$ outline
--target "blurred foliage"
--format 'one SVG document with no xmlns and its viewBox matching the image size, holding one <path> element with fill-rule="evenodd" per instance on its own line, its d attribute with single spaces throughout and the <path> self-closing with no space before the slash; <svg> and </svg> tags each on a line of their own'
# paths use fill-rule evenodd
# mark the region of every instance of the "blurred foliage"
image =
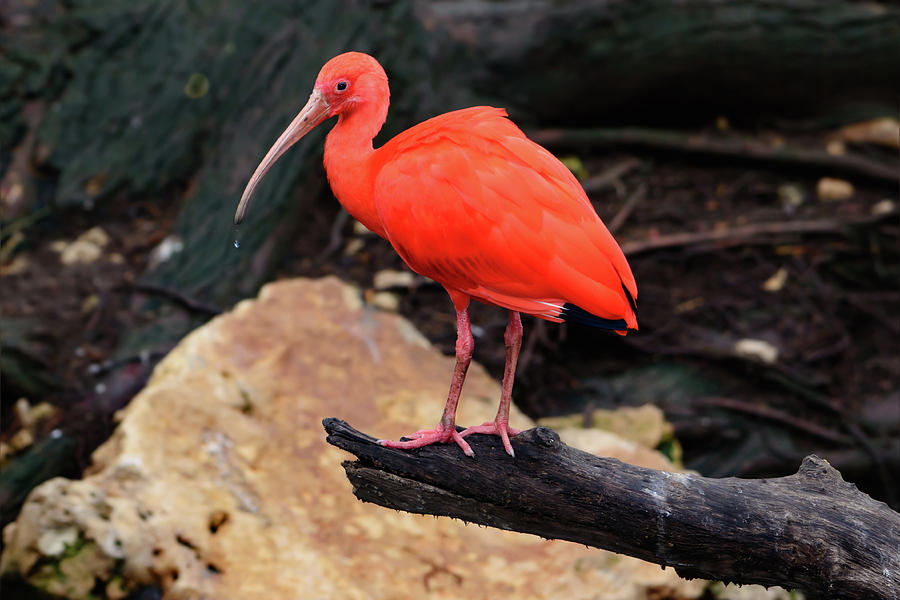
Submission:
<svg viewBox="0 0 900 600">
<path fill-rule="evenodd" d="M 54 384 L 54 378 L 47 371 L 37 357 L 40 353 L 35 349 L 35 345 L 40 343 L 35 339 L 35 332 L 39 330 L 39 325 L 34 319 L 5 317 L 0 332 L 0 371 L 3 375 L 5 389 L 8 395 L 12 389 L 22 393 L 38 395 L 48 390 Z"/>
<path fill-rule="evenodd" d="M 22 133 L 21 108 L 26 99 L 37 97 L 48 103 L 36 136 L 43 168 L 58 174 L 53 203 L 59 208 L 93 205 L 129 197 L 169 197 L 186 187 L 185 207 L 172 233 L 184 241 L 183 249 L 148 276 L 151 281 L 226 304 L 253 292 L 268 274 L 271 261 L 306 203 L 321 190 L 320 173 L 310 189 L 301 180 L 321 158 L 322 131 L 287 156 L 260 189 L 246 225 L 240 231 L 241 250 L 234 250 L 231 220 L 241 187 L 260 157 L 305 100 L 320 66 L 331 56 L 351 48 L 376 53 L 387 64 L 403 65 L 403 71 L 391 73 L 394 87 L 405 89 L 392 109 L 396 131 L 426 112 L 436 73 L 424 43 L 426 37 L 407 2 L 373 6 L 357 2 L 311 3 L 302 1 L 254 4 L 224 0 L 210 2 L 77 0 L 66 6 L 46 1 L 28 30 L 7 41 L 0 72 L 3 95 L 0 113 L 14 115 L 0 132 L 6 148 Z"/>
</svg>

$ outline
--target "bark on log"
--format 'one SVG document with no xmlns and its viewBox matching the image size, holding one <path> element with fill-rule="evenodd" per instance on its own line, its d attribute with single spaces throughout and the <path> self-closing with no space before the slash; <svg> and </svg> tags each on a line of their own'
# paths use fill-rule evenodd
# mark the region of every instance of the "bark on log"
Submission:
<svg viewBox="0 0 900 600">
<path fill-rule="evenodd" d="M 807 457 L 795 475 L 773 479 L 705 478 L 697 475 L 656 471 L 596 456 L 566 446 L 552 430 L 537 427 L 512 438 L 516 457 L 510 458 L 494 436 L 475 435 L 468 438 L 477 456 L 473 461 L 452 445 L 437 445 L 410 452 L 380 447 L 373 439 L 335 418 L 323 420 L 328 442 L 357 456 L 357 460 L 342 463 L 358 499 L 415 513 L 454 517 L 484 525 L 586 544 L 675 568 L 683 576 L 802 589 L 809 598 L 900 598 L 900 515 L 859 491 L 826 462 L 814 456 Z"/>
</svg>

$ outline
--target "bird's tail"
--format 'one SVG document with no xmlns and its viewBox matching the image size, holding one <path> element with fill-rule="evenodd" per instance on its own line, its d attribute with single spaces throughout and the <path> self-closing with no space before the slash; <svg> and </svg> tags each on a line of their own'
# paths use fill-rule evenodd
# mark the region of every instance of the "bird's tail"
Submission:
<svg viewBox="0 0 900 600">
<path fill-rule="evenodd" d="M 621 335 L 626 335 L 629 329 L 634 330 L 638 329 L 636 317 L 636 302 L 627 287 L 623 283 L 622 288 L 628 302 L 630 311 L 623 319 L 609 319 L 600 317 L 574 304 L 568 303 L 564 305 L 560 317 L 566 321 L 613 331 Z"/>
</svg>

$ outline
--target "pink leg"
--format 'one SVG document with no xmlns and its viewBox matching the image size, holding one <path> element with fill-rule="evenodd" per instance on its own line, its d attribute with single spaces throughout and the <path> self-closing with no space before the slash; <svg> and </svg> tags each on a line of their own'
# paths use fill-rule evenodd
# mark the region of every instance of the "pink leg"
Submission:
<svg viewBox="0 0 900 600">
<path fill-rule="evenodd" d="M 467 308 L 462 310 L 457 310 L 457 321 L 456 364 L 448 396 L 440 423 L 432 430 L 421 430 L 406 437 L 412 438 L 408 441 L 377 440 L 380 445 L 392 448 L 409 449 L 417 448 L 436 443 L 447 443 L 451 441 L 456 442 L 467 456 L 475 456 L 469 445 L 456 430 L 455 421 L 455 416 L 460 395 L 473 352 L 474 344 Z"/>
<path fill-rule="evenodd" d="M 520 430 L 508 427 L 512 388 L 515 376 L 516 366 L 523 334 L 523 329 L 519 313 L 511 310 L 505 334 L 506 358 L 500 403 L 496 417 L 494 421 L 485 423 L 479 426 L 469 427 L 460 434 L 463 437 L 473 433 L 483 433 L 499 435 L 508 454 L 514 457 L 515 455 L 508 436 L 518 434 Z"/>
</svg>

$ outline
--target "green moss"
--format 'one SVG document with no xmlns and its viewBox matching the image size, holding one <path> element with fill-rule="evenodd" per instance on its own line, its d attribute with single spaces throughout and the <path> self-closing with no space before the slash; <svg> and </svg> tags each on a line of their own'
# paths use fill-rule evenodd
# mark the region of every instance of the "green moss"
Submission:
<svg viewBox="0 0 900 600">
<path fill-rule="evenodd" d="M 87 545 L 93 543 L 86 539 L 83 535 L 79 534 L 78 538 L 72 543 L 66 543 L 64 552 L 60 558 L 60 561 L 72 558 L 76 556 L 83 551 Z"/>
<path fill-rule="evenodd" d="M 681 444 L 673 435 L 662 440 L 656 448 L 656 450 L 663 454 L 675 465 L 681 467 L 683 459 L 683 450 Z"/>
<path fill-rule="evenodd" d="M 122 561 L 116 561 L 105 554 L 95 542 L 80 535 L 74 542 L 66 544 L 63 552 L 58 557 L 44 557 L 36 566 L 26 581 L 37 590 L 55 597 L 90 600 L 103 598 L 107 595 L 102 591 L 105 587 L 104 581 L 120 575 L 123 569 Z"/>
</svg>

